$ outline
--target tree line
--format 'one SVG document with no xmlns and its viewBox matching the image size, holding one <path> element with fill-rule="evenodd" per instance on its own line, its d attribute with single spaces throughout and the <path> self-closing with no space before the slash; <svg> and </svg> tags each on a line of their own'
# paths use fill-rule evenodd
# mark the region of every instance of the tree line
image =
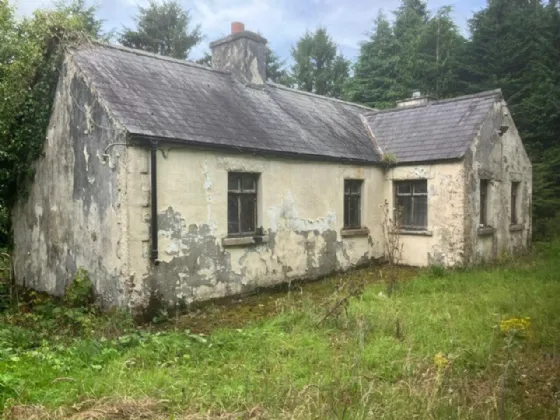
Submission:
<svg viewBox="0 0 560 420">
<path fill-rule="evenodd" d="M 396 101 L 408 97 L 415 88 L 437 99 L 501 88 L 533 163 L 533 212 L 536 234 L 541 236 L 560 231 L 560 28 L 560 8 L 557 0 L 489 0 L 485 8 L 473 14 L 468 25 L 469 37 L 464 37 L 451 16 L 452 8 L 445 6 L 432 13 L 423 0 L 402 0 L 390 19 L 381 11 L 372 24 L 371 33 L 362 41 L 357 59 L 353 63 L 342 55 L 335 41 L 323 27 L 303 33 L 291 50 L 291 66 L 270 49 L 267 60 L 267 77 L 271 81 L 306 91 L 347 100 L 378 108 L 394 107 Z M 17 21 L 8 0 L 0 0 L 0 96 L 6 98 L 0 105 L 0 244 L 8 239 L 8 209 L 27 178 L 32 176 L 32 162 L 40 153 L 56 84 L 55 72 L 62 55 L 64 42 L 78 38 L 84 33 L 91 37 L 116 40 L 123 45 L 186 60 L 192 49 L 204 39 L 200 25 L 194 24 L 190 13 L 175 0 L 160 2 L 151 1 L 146 7 L 139 7 L 134 28 L 124 27 L 120 33 L 104 33 L 94 7 L 88 7 L 83 0 L 57 4 L 53 10 L 38 10 L 30 17 Z M 210 65 L 211 56 L 206 52 L 198 64 Z"/>
</svg>

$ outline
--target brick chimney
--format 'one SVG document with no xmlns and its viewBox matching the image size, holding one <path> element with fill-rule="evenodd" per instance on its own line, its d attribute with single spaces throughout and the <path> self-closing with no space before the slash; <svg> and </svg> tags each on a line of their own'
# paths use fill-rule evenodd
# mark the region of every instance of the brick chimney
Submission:
<svg viewBox="0 0 560 420">
<path fill-rule="evenodd" d="M 426 95 L 422 95 L 421 90 L 413 90 L 411 98 L 406 99 L 402 100 L 396 102 L 397 108 L 413 106 L 425 105 L 432 101 L 432 98 Z"/>
<path fill-rule="evenodd" d="M 261 36 L 251 31 L 246 31 L 243 23 L 237 22 L 231 23 L 231 34 L 224 38 L 213 42 L 210 45 L 212 53 L 212 67 L 218 69 L 228 71 L 240 82 L 245 84 L 260 85 L 264 85 L 266 81 L 266 74 L 267 40 Z"/>
</svg>

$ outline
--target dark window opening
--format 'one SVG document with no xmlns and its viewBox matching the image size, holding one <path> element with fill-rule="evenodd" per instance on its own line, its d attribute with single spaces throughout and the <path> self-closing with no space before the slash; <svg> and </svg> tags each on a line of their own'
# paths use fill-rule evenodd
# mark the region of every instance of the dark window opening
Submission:
<svg viewBox="0 0 560 420">
<path fill-rule="evenodd" d="M 344 228 L 361 228 L 361 191 L 363 180 L 344 180 Z"/>
<path fill-rule="evenodd" d="M 512 182 L 511 185 L 511 224 L 517 224 L 519 223 L 518 212 L 518 201 L 520 182 Z"/>
<path fill-rule="evenodd" d="M 258 174 L 250 173 L 236 173 L 230 172 L 228 175 L 228 234 L 233 235 L 253 235 L 256 233 L 257 219 L 257 190 Z"/>
<path fill-rule="evenodd" d="M 479 223 L 484 226 L 488 226 L 487 210 L 488 206 L 488 189 L 489 181 L 486 179 L 481 179 L 480 182 L 480 219 Z"/>
<path fill-rule="evenodd" d="M 395 219 L 399 228 L 415 230 L 425 230 L 427 227 L 427 202 L 428 204 L 427 180 L 420 180 L 416 181 L 401 181 L 395 182 L 395 201 L 396 205 L 395 212 Z"/>
</svg>

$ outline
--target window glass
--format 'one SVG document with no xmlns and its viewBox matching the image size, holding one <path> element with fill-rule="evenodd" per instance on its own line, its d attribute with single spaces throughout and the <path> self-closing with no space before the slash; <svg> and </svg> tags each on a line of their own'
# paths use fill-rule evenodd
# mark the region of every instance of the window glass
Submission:
<svg viewBox="0 0 560 420">
<path fill-rule="evenodd" d="M 511 187 L 511 224 L 518 224 L 519 222 L 518 211 L 519 189 L 520 183 L 518 182 L 512 182 Z"/>
<path fill-rule="evenodd" d="M 257 225 L 257 188 L 258 174 L 248 173 L 228 173 L 228 234 L 232 235 L 255 234 Z"/>
<path fill-rule="evenodd" d="M 247 192 L 251 191 L 255 191 L 255 185 L 256 181 L 253 175 L 252 174 L 250 175 L 246 175 L 242 176 L 242 187 L 243 191 Z"/>
<path fill-rule="evenodd" d="M 480 182 L 480 224 L 484 226 L 488 225 L 487 213 L 488 199 L 488 179 L 481 179 Z"/>
<path fill-rule="evenodd" d="M 240 189 L 240 174 L 233 173 L 229 173 L 228 180 L 228 190 L 231 191 L 239 191 Z"/>
<path fill-rule="evenodd" d="M 395 181 L 395 219 L 398 226 L 405 229 L 416 229 L 418 230 L 427 228 L 428 214 L 428 205 L 427 180 L 413 180 L 409 181 Z"/>
<path fill-rule="evenodd" d="M 362 180 L 344 180 L 344 228 L 357 228 L 361 227 L 361 198 Z"/>
</svg>

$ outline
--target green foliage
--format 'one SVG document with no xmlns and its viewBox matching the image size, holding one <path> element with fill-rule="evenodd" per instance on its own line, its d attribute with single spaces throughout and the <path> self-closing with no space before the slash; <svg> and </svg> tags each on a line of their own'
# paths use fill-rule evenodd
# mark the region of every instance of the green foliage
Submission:
<svg viewBox="0 0 560 420">
<path fill-rule="evenodd" d="M 381 11 L 375 21 L 374 30 L 369 39 L 360 46 L 360 54 L 354 67 L 354 75 L 348 87 L 346 95 L 349 100 L 359 102 L 372 107 L 387 108 L 394 106 L 395 101 L 403 98 L 403 89 L 397 77 L 399 57 L 395 54 L 397 46 L 390 24 Z"/>
<path fill-rule="evenodd" d="M 391 153 L 384 153 L 382 157 L 382 162 L 385 166 L 390 167 L 396 165 L 398 162 L 397 156 Z"/>
<path fill-rule="evenodd" d="M 445 267 L 440 265 L 430 265 L 428 271 L 429 275 L 434 278 L 441 278 L 445 277 L 446 273 L 447 272 Z"/>
<path fill-rule="evenodd" d="M 190 13 L 182 8 L 179 2 L 172 0 L 161 3 L 151 0 L 146 8 L 139 5 L 139 14 L 136 20 L 137 24 L 136 30 L 125 28 L 123 33 L 119 36 L 119 41 L 125 46 L 179 59 L 186 59 L 191 49 L 203 39 L 199 24 L 191 30 L 191 18 Z"/>
<path fill-rule="evenodd" d="M 158 331 L 148 328 L 132 328 L 129 318 L 117 313 L 109 316 L 62 307 L 38 294 L 31 303 L 0 316 L 0 402 L 8 412 L 13 405 L 45 405 L 48 412 L 77 414 L 81 401 L 119 398 L 165 400 L 155 418 L 182 417 L 185 413 L 237 413 L 256 410 L 265 418 L 465 418 L 495 418 L 501 395 L 495 391 L 507 365 L 512 379 L 505 382 L 505 418 L 554 418 L 558 411 L 553 389 L 559 369 L 553 355 L 559 345 L 560 323 L 557 306 L 560 241 L 536 246 L 535 256 L 517 260 L 507 265 L 448 272 L 439 276 L 428 270 L 405 282 L 406 270 L 401 270 L 399 287 L 388 299 L 376 267 L 341 275 L 331 282 L 330 293 L 317 293 L 317 284 L 304 285 L 296 294 L 260 296 L 253 300 L 255 312 L 264 306 L 274 307 L 274 314 L 243 325 L 219 327 L 208 335 L 196 334 L 184 326 L 185 320 L 199 320 L 203 326 L 221 314 L 217 306 L 204 309 Z M 318 324 L 342 292 L 341 282 L 367 282 L 363 295 L 350 299 L 344 310 Z M 80 312 L 84 317 L 80 323 L 73 320 Z M 231 317 L 236 307 L 223 309 Z"/>
<path fill-rule="evenodd" d="M 273 51 L 269 47 L 268 51 L 266 65 L 266 74 L 267 80 L 276 83 L 288 86 L 292 86 L 293 82 L 290 75 L 285 67 L 285 60 L 281 60 L 279 56 Z"/>
<path fill-rule="evenodd" d="M 487 7 L 474 15 L 470 22 L 472 39 L 468 46 L 469 64 L 468 80 L 473 90 L 478 90 L 501 87 L 519 131 L 533 162 L 534 178 L 534 202 L 535 236 L 544 236 L 547 219 L 553 218 L 560 207 L 560 144 L 557 137 L 560 132 L 560 70 L 560 11 L 555 0 L 544 3 L 536 0 L 526 1 L 511 1 L 497 0 L 489 3 Z"/>
<path fill-rule="evenodd" d="M 73 280 L 66 288 L 64 296 L 64 303 L 72 307 L 86 307 L 92 304 L 94 300 L 94 295 L 93 284 L 90 279 L 87 270 L 80 267 L 76 272 Z"/>
<path fill-rule="evenodd" d="M 42 149 L 50 116 L 64 51 L 68 46 L 87 41 L 88 36 L 100 36 L 100 23 L 94 19 L 94 8 L 86 8 L 83 2 L 79 1 L 69 4 L 59 3 L 55 10 L 36 10 L 31 18 L 15 19 L 13 10 L 6 0 L 0 0 L 0 97 L 4 100 L 0 101 L 0 224 L 0 238 L 4 244 L 9 230 L 7 213 L 20 193 L 25 193 L 28 184 L 33 175 L 33 164 L 39 156 Z"/>
<path fill-rule="evenodd" d="M 396 100 L 407 98 L 413 89 L 417 89 L 436 98 L 443 98 L 501 88 L 525 146 L 533 163 L 533 208 L 534 230 L 536 238 L 548 236 L 547 227 L 560 209 L 560 144 L 557 137 L 560 131 L 560 11 L 557 0 L 542 2 L 535 0 L 497 0 L 489 2 L 485 8 L 474 14 L 470 22 L 471 39 L 464 39 L 450 16 L 451 8 L 443 7 L 430 17 L 423 0 L 402 0 L 392 25 L 381 12 L 377 17 L 372 34 L 361 46 L 360 54 L 354 67 L 354 76 L 347 85 L 345 95 L 348 99 L 379 108 L 393 107 Z"/>
<path fill-rule="evenodd" d="M 342 95 L 344 86 L 348 77 L 350 63 L 342 55 L 337 53 L 337 49 L 336 45 L 328 34 L 325 28 L 320 27 L 314 32 L 306 32 L 298 41 L 296 45 L 292 50 L 292 57 L 295 63 L 292 68 L 292 75 L 295 84 L 299 89 L 323 95 L 338 97 Z"/>
<path fill-rule="evenodd" d="M 0 312 L 4 311 L 10 306 L 11 294 L 11 263 L 10 256 L 6 250 L 0 248 Z"/>
<path fill-rule="evenodd" d="M 382 109 L 395 106 L 395 101 L 409 97 L 411 92 L 416 89 L 437 98 L 445 98 L 464 93 L 467 88 L 461 77 L 463 73 L 466 40 L 461 36 L 458 28 L 450 16 L 451 8 L 447 6 L 438 10 L 434 16 L 430 17 L 425 4 L 419 0 L 403 0 L 400 6 L 395 12 L 395 22 L 392 26 L 381 11 L 375 22 L 373 31 L 368 40 L 362 43 L 359 56 L 354 68 L 354 76 L 348 85 L 346 95 L 349 99 Z"/>
<path fill-rule="evenodd" d="M 212 67 L 212 56 L 210 53 L 206 52 L 202 55 L 204 56 L 197 60 L 196 59 L 196 63 L 202 65 L 209 67 Z"/>
</svg>

